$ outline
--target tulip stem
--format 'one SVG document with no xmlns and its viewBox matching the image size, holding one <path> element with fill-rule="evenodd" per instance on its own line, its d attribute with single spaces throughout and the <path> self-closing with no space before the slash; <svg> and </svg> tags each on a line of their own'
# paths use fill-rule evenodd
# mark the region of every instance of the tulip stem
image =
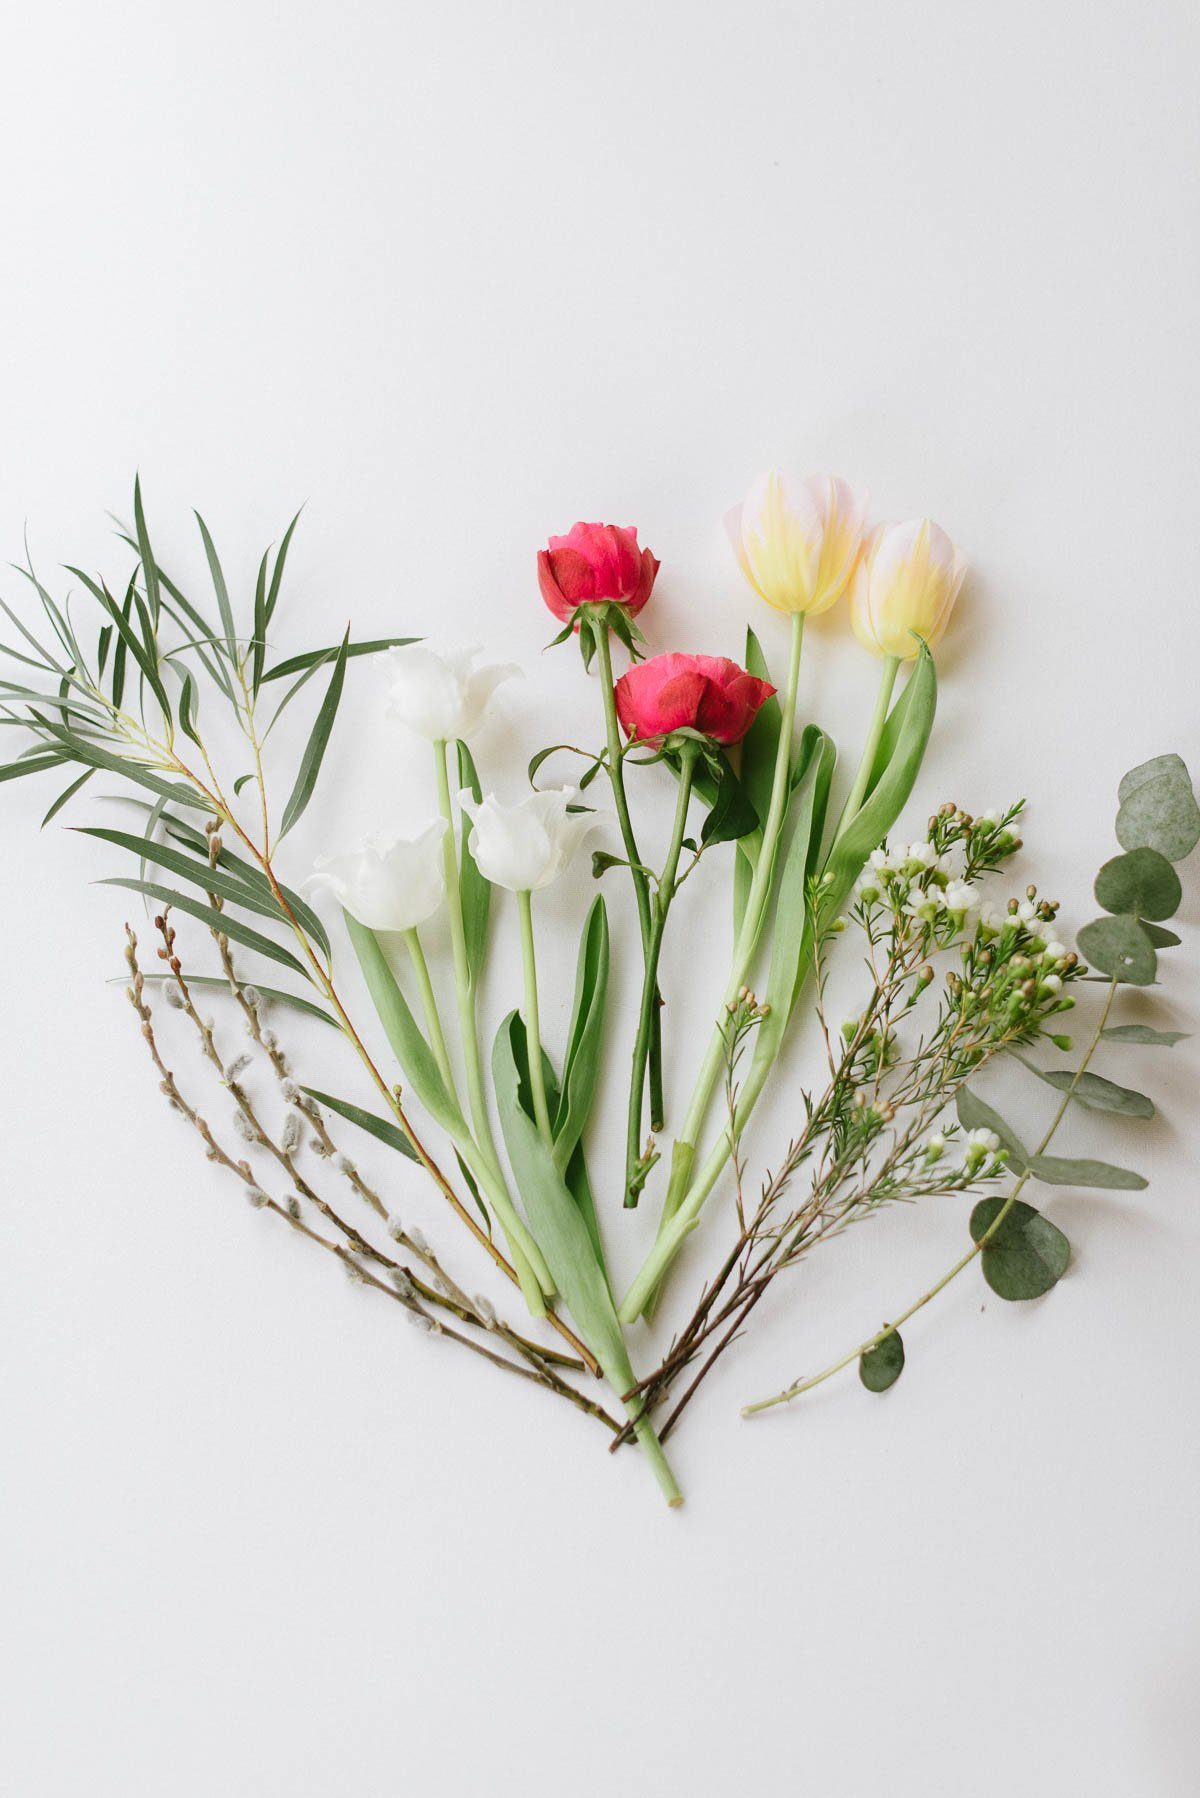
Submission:
<svg viewBox="0 0 1200 1798">
<path fill-rule="evenodd" d="M 657 973 L 668 913 L 676 890 L 676 875 L 685 831 L 699 743 L 688 739 L 681 747 L 677 802 L 669 848 L 658 883 L 652 907 L 651 933 L 647 947 L 638 1026 L 634 1047 L 627 1120 L 625 1207 L 637 1207 L 641 1182 L 635 1178 L 639 1166 L 644 1087 L 654 1020 L 659 1011 Z"/>
<path fill-rule="evenodd" d="M 532 914 L 531 893 L 526 890 L 517 893 L 520 923 L 524 981 L 523 1021 L 525 1025 L 529 1074 L 535 1118 L 539 1132 L 548 1148 L 553 1149 L 553 1137 L 549 1114 L 542 1059 L 537 976 Z"/>
<path fill-rule="evenodd" d="M 417 929 L 413 927 L 403 933 L 407 949 L 416 979 L 428 1030 L 431 1049 L 449 1096 L 455 1097 L 455 1083 L 435 994 L 427 962 Z"/>
<path fill-rule="evenodd" d="M 803 612 L 792 613 L 788 677 L 783 701 L 772 790 L 761 845 L 741 926 L 735 944 L 729 978 L 722 1000 L 722 1005 L 682 1130 L 673 1147 L 670 1179 L 655 1245 L 619 1309 L 622 1322 L 633 1322 L 641 1312 L 652 1313 L 663 1276 L 683 1238 L 670 1226 L 689 1189 L 698 1140 L 725 1057 L 728 1008 L 744 984 L 757 946 L 771 890 L 776 854 L 791 792 L 791 760 L 805 617 Z"/>
<path fill-rule="evenodd" d="M 440 810 L 448 825 L 443 838 L 443 861 L 462 1045 L 466 1069 L 468 1097 L 480 1170 L 476 1173 L 507 1236 L 514 1267 L 529 1308 L 535 1316 L 545 1313 L 541 1295 L 553 1296 L 554 1286 L 539 1250 L 514 1207 L 495 1142 L 485 1096 L 475 1010 L 475 986 L 467 953 L 458 862 L 447 763 L 447 743 L 440 741 L 433 744 Z"/>
<path fill-rule="evenodd" d="M 602 617 L 592 617 L 589 622 L 597 652 L 606 734 L 608 769 L 618 821 L 634 887 L 645 962 L 649 959 L 652 922 L 649 886 L 635 836 L 624 783 L 621 736 L 616 710 L 609 627 Z M 663 1109 L 661 994 L 654 987 L 648 1059 L 651 1128 L 656 1131 L 662 1129 Z"/>
<path fill-rule="evenodd" d="M 868 731 L 858 769 L 839 822 L 835 843 L 843 836 L 853 822 L 864 801 L 888 714 L 891 698 L 900 664 L 900 657 L 888 656 L 884 658 L 874 713 Z"/>
</svg>

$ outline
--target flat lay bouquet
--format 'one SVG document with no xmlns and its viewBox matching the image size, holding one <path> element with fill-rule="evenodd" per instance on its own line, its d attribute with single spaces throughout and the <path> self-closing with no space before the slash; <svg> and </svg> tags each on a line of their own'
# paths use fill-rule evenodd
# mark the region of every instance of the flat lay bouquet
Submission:
<svg viewBox="0 0 1200 1798">
<path fill-rule="evenodd" d="M 942 1277 L 822 1368 L 746 1403 L 747 1416 L 784 1405 L 844 1367 L 881 1393 L 902 1374 L 906 1321 L 967 1270 L 1007 1301 L 1042 1297 L 1069 1267 L 1070 1243 L 1033 1201 L 1041 1187 L 1141 1189 L 1142 1175 L 1104 1160 L 1048 1152 L 1067 1112 L 1152 1118 L 1153 1100 L 1111 1076 L 1114 1061 L 1175 1044 L 1179 1033 L 1120 1019 L 1122 988 L 1155 986 L 1168 966 L 1183 863 L 1200 837 L 1200 813 L 1184 761 L 1166 753 L 1130 770 L 1117 792 L 1116 845 L 1094 877 L 1097 917 L 1071 934 L 1026 871 L 1016 876 L 1024 800 L 980 812 L 944 797 L 952 757 L 933 754 L 938 648 L 964 584 L 964 557 L 930 518 L 872 527 L 863 501 L 841 481 L 767 474 L 727 520 L 747 611 L 765 602 L 791 621 L 787 666 L 769 667 L 751 627 L 741 662 L 654 642 L 655 557 L 632 528 L 581 522 L 530 558 L 530 600 L 550 608 L 588 726 L 575 744 L 529 744 L 528 768 L 487 767 L 475 753 L 497 689 L 520 670 L 475 648 L 399 638 L 298 645 L 288 635 L 282 587 L 297 520 L 262 558 L 252 593 L 235 594 L 203 519 L 204 592 L 159 565 L 137 486 L 117 581 L 69 568 L 72 595 L 56 598 L 29 564 L 30 604 L 8 604 L 0 719 L 15 741 L 0 777 L 58 776 L 44 823 L 103 798 L 81 830 L 123 863 L 110 883 L 139 896 L 124 941 L 126 992 L 165 1100 L 250 1202 L 430 1334 L 542 1389 L 645 1457 L 669 1503 L 681 1502 L 665 1445 L 708 1373 L 739 1341 L 768 1291 L 785 1307 L 793 1274 L 819 1244 L 886 1206 L 938 1199 L 961 1207 L 961 1243 Z M 425 827 L 298 862 L 287 838 L 313 798 L 343 699 L 367 657 L 385 661 L 388 707 L 429 787 Z M 796 715 L 807 618 L 843 609 L 876 677 L 845 755 L 820 723 Z M 542 1040 L 538 977 L 539 896 L 577 856 L 590 854 L 597 891 L 580 918 L 574 1006 L 562 1041 Z M 727 943 L 706 1044 L 675 1040 L 669 1004 L 673 899 L 690 880 L 705 883 L 713 943 Z M 1015 1129 L 976 1093 L 976 1077 L 998 1056 L 1015 1057 L 1057 1094 L 1039 1130 Z M 485 1017 L 479 989 L 495 915 L 507 905 L 518 922 L 524 978 L 505 1017 Z M 626 1128 L 618 1144 L 594 1130 L 593 1103 L 602 1066 L 627 1081 Z M 760 1141 L 755 1106 L 786 1066 L 793 1110 L 786 1141 Z M 406 1193 L 421 1179 L 445 1202 L 446 1233 L 435 1245 L 405 1217 Z M 611 1277 L 607 1248 L 635 1228 L 646 1258 L 625 1291 Z M 274 724 L 295 703 L 310 711 L 302 754 L 282 766 Z M 641 996 L 627 1016 L 610 1003 L 610 962 L 635 955 Z M 830 1015 L 828 973 L 843 958 L 861 976 L 853 1016 Z M 650 841 L 639 800 L 653 782 L 674 793 L 671 830 Z M 421 934 L 448 928 L 451 968 L 436 979 Z M 503 1306 L 474 1290 L 486 1261 L 509 1283 Z M 354 1157 L 366 1137 L 385 1168 L 368 1179 Z M 287 1025 L 298 1016 L 322 1021 L 295 1049 Z M 203 1060 L 177 1072 L 181 1039 L 194 1041 Z"/>
</svg>

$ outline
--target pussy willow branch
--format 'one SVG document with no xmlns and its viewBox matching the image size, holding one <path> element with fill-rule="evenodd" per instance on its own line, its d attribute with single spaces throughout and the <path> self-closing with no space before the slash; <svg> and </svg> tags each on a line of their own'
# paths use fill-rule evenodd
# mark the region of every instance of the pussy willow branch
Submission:
<svg viewBox="0 0 1200 1798">
<path fill-rule="evenodd" d="M 293 1153 L 270 1135 L 238 1080 L 231 1078 L 213 1040 L 213 1031 L 195 1009 L 174 945 L 174 933 L 166 919 L 161 922 L 167 961 L 179 991 L 181 1009 L 199 1035 L 203 1054 L 227 1090 L 259 1146 L 272 1156 L 286 1174 L 297 1195 L 309 1203 L 344 1237 L 342 1243 L 323 1236 L 304 1222 L 298 1197 L 284 1204 L 268 1196 L 261 1206 L 282 1217 L 299 1233 L 337 1257 L 357 1281 L 380 1290 L 423 1319 L 426 1326 L 498 1366 L 539 1384 L 613 1431 L 619 1426 L 602 1407 L 575 1390 L 546 1360 L 541 1350 L 498 1319 L 494 1321 L 450 1282 L 428 1250 L 423 1258 L 434 1265 L 441 1290 L 422 1279 L 413 1269 L 375 1246 L 320 1196 L 296 1167 Z M 164 1062 L 158 1045 L 137 954 L 137 939 L 127 926 L 127 960 L 131 971 L 130 999 L 140 1019 L 143 1036 L 169 1102 L 198 1131 L 209 1157 L 235 1174 L 251 1192 L 262 1192 L 250 1163 L 234 1158 L 220 1145 L 207 1121 L 183 1096 L 176 1077 Z M 495 1336 L 523 1359 L 524 1366 L 431 1317 L 427 1306 L 443 1312 L 460 1322 Z M 375 1264 L 392 1283 L 376 1277 L 362 1261 Z M 400 1245 L 420 1254 L 410 1238 L 400 1240 Z"/>
<path fill-rule="evenodd" d="M 420 1161 L 458 1217 L 494 1263 L 514 1285 L 520 1285 L 515 1270 L 491 1237 L 468 1211 L 445 1174 L 416 1133 L 396 1087 L 390 1087 L 361 1038 L 333 982 L 332 971 L 317 952 L 290 905 L 273 868 L 268 845 L 265 852 L 240 824 L 202 747 L 209 784 L 181 759 L 172 743 L 153 745 L 173 772 L 189 782 L 206 799 L 220 821 L 233 831 L 267 878 L 272 895 L 340 1025 L 384 1101 L 412 1145 Z M 597 1378 L 601 1368 L 578 1335 L 549 1308 L 546 1321 L 567 1343 Z M 252 717 L 244 725 L 252 745 L 257 739 Z"/>
</svg>

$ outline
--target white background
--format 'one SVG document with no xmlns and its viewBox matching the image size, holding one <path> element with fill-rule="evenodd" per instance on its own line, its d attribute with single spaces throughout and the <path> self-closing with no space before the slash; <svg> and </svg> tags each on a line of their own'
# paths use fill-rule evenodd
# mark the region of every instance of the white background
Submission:
<svg viewBox="0 0 1200 1798">
<path fill-rule="evenodd" d="M 579 516 L 635 523 L 664 564 L 648 627 L 653 643 L 736 653 L 751 617 L 778 664 L 784 629 L 742 589 L 719 520 L 762 465 L 834 470 L 872 490 L 880 517 L 933 513 L 974 566 L 943 660 L 943 706 L 912 824 L 938 801 L 1033 800 L 1021 868 L 1084 922 L 1124 768 L 1168 749 L 1200 762 L 1196 725 L 1197 23 L 1186 4 L 763 3 L 265 6 L 197 7 L 45 4 L 4 14 L 0 546 L 19 561 L 26 525 L 38 565 L 128 566 L 109 529 L 140 467 L 161 559 L 200 579 L 190 505 L 206 512 L 244 597 L 260 550 L 303 500 L 280 651 L 355 633 L 433 632 L 524 661 L 529 676 L 485 748 L 493 779 L 512 794 L 534 746 L 596 729 L 596 698 L 570 649 L 547 655 L 533 550 Z M 1046 1192 L 1077 1253 L 1069 1278 L 1043 1303 L 1005 1308 L 972 1273 L 908 1329 L 909 1369 L 884 1400 L 847 1375 L 793 1410 L 747 1426 L 737 1407 L 845 1350 L 942 1272 L 966 1238 L 955 1206 L 885 1218 L 815 1260 L 713 1379 L 674 1447 L 689 1505 L 668 1515 L 634 1455 L 612 1459 L 577 1415 L 417 1334 L 243 1201 L 164 1109 L 118 986 L 121 923 L 138 901 L 84 883 L 128 868 L 95 843 L 36 825 L 55 787 L 4 787 L 3 1201 L 0 1206 L 1 1789 L 15 1798 L 323 1798 L 353 1792 L 946 1794 L 1177 1798 L 1195 1791 L 1197 1674 L 1194 1044 L 1105 1064 L 1161 1098 L 1152 1126 L 1073 1122 L 1064 1143 L 1135 1163 L 1153 1179 L 1145 1195 Z M 379 676 L 359 663 L 320 799 L 296 836 L 291 873 L 366 828 L 419 822 L 428 802 L 410 746 L 381 721 Z M 677 1112 L 726 953 L 726 894 L 713 878 L 686 888 L 668 985 Z M 875 674 L 841 623 L 813 638 L 801 699 L 854 753 Z M 585 868 L 542 907 L 548 1037 L 560 1044 Z M 475 1285 L 480 1264 L 416 1179 L 383 1153 L 362 1156 Z M 1187 946 L 1124 1015 L 1196 1029 L 1195 949 Z M 610 1209 L 622 1102 L 619 1066 L 607 1083 L 593 1156 Z M 798 1105 L 799 1050 L 781 1103 L 754 1130 L 757 1170 L 776 1158 Z M 654 1220 L 609 1213 L 613 1261 L 632 1273 Z M 991 1088 L 1030 1131 L 1050 1098 L 1022 1074 Z M 509 916 L 486 998 L 492 1023 L 516 996 Z M 639 786 L 648 835 L 670 798 L 653 776 Z M 181 1080 L 202 1080 L 194 1050 L 166 1026 Z M 608 877 L 627 949 L 627 892 Z M 1181 918 L 1194 943 L 1195 874 Z"/>
</svg>

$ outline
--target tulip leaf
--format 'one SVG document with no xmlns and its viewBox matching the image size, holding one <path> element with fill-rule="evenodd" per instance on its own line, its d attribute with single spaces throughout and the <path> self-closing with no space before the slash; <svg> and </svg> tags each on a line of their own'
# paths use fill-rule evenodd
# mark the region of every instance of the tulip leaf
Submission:
<svg viewBox="0 0 1200 1798">
<path fill-rule="evenodd" d="M 315 721 L 301 761 L 295 784 L 284 811 L 278 835 L 281 840 L 299 819 L 309 803 L 317 781 L 343 691 L 349 639 L 349 627 L 338 651 L 328 687 Z"/>
<path fill-rule="evenodd" d="M 211 930 L 225 935 L 230 939 L 275 961 L 308 980 L 310 976 L 303 964 L 289 951 L 227 912 L 218 910 L 187 895 L 152 882 L 126 877 L 114 877 L 102 881 L 97 884 L 138 892 L 199 919 Z"/>
<path fill-rule="evenodd" d="M 635 1381 L 606 1275 L 584 1215 L 521 1098 L 527 1052 L 524 1025 L 514 1011 L 502 1023 L 493 1048 L 493 1081 L 504 1138 L 530 1226 L 555 1284 L 590 1350 L 594 1353 L 611 1385 L 623 1394 Z"/>
<path fill-rule="evenodd" d="M 477 984 L 485 956 L 491 900 L 491 885 L 481 873 L 469 846 L 471 821 L 465 813 L 461 816 L 459 852 L 460 868 L 460 895 L 468 966 L 472 983 Z M 477 803 L 483 798 L 481 784 L 470 750 L 464 741 L 456 743 L 459 788 L 469 790 Z"/>
<path fill-rule="evenodd" d="M 1130 915 L 1117 915 L 1096 920 L 1082 927 L 1076 934 L 1077 949 L 1087 962 L 1115 981 L 1137 985 L 1149 985 L 1155 983 L 1157 966 L 1155 949 L 1137 919 Z"/>
<path fill-rule="evenodd" d="M 305 1086 L 300 1089 L 312 1100 L 336 1113 L 362 1130 L 413 1160 L 418 1160 L 416 1151 L 407 1135 L 393 1122 L 378 1116 L 352 1103 L 320 1090 Z"/>
<path fill-rule="evenodd" d="M 455 1097 L 448 1092 L 432 1052 L 412 1014 L 375 933 L 344 911 L 346 928 L 368 988 L 368 992 L 400 1068 L 426 1111 L 456 1142 L 465 1134 L 465 1123 Z"/>
<path fill-rule="evenodd" d="M 1069 1241 L 1061 1231 L 1033 1207 L 1022 1201 L 994 1196 L 980 1200 L 971 1213 L 969 1227 L 973 1241 L 979 1243 L 1005 1207 L 1003 1219 L 981 1251 L 982 1269 L 986 1282 L 998 1296 L 1010 1301 L 1027 1301 L 1048 1293 L 1067 1270 L 1071 1254 Z"/>
<path fill-rule="evenodd" d="M 830 853 L 825 869 L 830 917 L 839 912 L 869 854 L 885 839 L 912 792 L 932 729 L 936 709 L 937 687 L 935 664 L 926 646 L 922 644 L 905 691 L 892 711 L 901 715 L 895 729 L 889 733 L 886 725 L 877 762 L 878 774 L 873 787 L 854 819 L 847 820 Z M 880 765 L 884 744 L 888 745 L 886 762 Z"/>
<path fill-rule="evenodd" d="M 1097 902 L 1110 914 L 1132 914 L 1139 919 L 1163 920 L 1174 915 L 1182 900 L 1182 884 L 1170 861 L 1153 848 L 1141 847 L 1111 859 L 1102 866 L 1096 878 L 1094 890 Z"/>
<path fill-rule="evenodd" d="M 898 1330 L 893 1329 L 871 1348 L 864 1352 L 859 1359 L 859 1376 L 863 1385 L 871 1392 L 881 1393 L 889 1389 L 899 1378 L 905 1363 L 905 1352 L 903 1342 Z"/>
<path fill-rule="evenodd" d="M 1187 1039 L 1188 1033 L 1173 1031 L 1159 1031 L 1143 1024 L 1129 1024 L 1109 1027 L 1101 1032 L 1104 1038 L 1118 1042 L 1151 1046 L 1172 1046 L 1178 1042 Z"/>
<path fill-rule="evenodd" d="M 555 1161 L 560 1169 L 566 1169 L 578 1143 L 592 1107 L 601 1062 L 610 952 L 608 918 L 603 896 L 597 895 L 591 906 L 580 940 L 573 1008 L 563 1068 L 560 1099 L 554 1115 Z"/>
<path fill-rule="evenodd" d="M 1200 840 L 1200 815 L 1186 763 L 1174 753 L 1152 759 L 1128 772 L 1120 782 L 1116 834 L 1122 848 L 1130 851 L 1144 847 L 1152 848 L 1174 863 L 1185 858 Z"/>
<path fill-rule="evenodd" d="M 802 769 L 790 810 L 791 837 L 773 882 L 776 895 L 766 999 L 770 1009 L 758 1036 L 775 1037 L 775 1026 L 781 1035 L 792 1012 L 811 953 L 812 934 L 809 899 L 810 882 L 816 870 L 836 757 L 835 744 L 818 727 L 809 725 L 802 735 L 798 757 Z"/>
</svg>

